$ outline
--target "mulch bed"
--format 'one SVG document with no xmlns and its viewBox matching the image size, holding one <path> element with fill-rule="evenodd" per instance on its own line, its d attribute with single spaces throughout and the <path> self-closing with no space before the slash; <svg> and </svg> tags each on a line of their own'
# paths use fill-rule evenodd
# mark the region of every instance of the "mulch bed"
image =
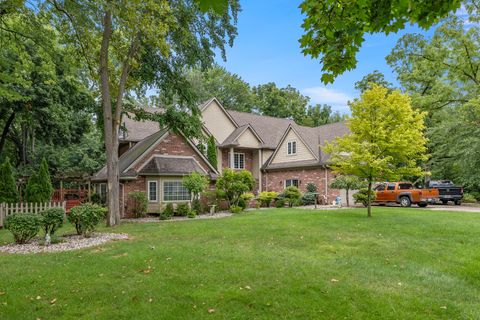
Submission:
<svg viewBox="0 0 480 320">
<path fill-rule="evenodd" d="M 59 252 L 75 250 L 96 246 L 112 241 L 128 239 L 128 235 L 119 233 L 94 233 L 88 238 L 84 238 L 79 235 L 65 235 L 59 238 L 61 242 L 47 246 L 43 245 L 43 238 L 37 238 L 26 244 L 21 244 L 11 243 L 0 247 L 0 252 L 13 253 L 19 254 L 40 253 Z"/>
</svg>

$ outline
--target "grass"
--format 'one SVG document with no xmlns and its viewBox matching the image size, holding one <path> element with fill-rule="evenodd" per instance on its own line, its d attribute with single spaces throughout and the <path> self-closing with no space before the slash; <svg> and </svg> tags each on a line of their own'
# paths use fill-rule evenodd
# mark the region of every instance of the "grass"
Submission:
<svg viewBox="0 0 480 320">
<path fill-rule="evenodd" d="M 131 234 L 132 240 L 115 242 L 99 247 L 64 253 L 29 255 L 0 254 L 0 294 L 0 319 L 309 319 L 480 319 L 480 213 L 441 212 L 396 208 L 374 208 L 374 217 L 368 220 L 364 209 L 329 211 L 310 211 L 298 209 L 278 209 L 253 212 L 223 219 L 143 224 L 125 224 L 112 230 Z M 8 231 L 0 230 L 0 244 L 12 241 Z"/>
</svg>

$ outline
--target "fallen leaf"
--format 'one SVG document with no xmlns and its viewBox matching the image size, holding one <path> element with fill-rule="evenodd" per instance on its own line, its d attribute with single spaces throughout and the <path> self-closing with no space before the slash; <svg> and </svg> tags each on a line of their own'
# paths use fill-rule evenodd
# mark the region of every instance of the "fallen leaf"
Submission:
<svg viewBox="0 0 480 320">
<path fill-rule="evenodd" d="M 251 290 L 251 287 L 247 285 L 246 287 L 245 285 L 245 289 L 250 290 Z"/>
<path fill-rule="evenodd" d="M 329 281 L 336 283 L 334 282 L 338 282 L 340 281 L 334 278 L 333 278 Z"/>
<path fill-rule="evenodd" d="M 208 309 L 208 313 L 212 314 L 213 313 L 217 310 L 214 310 L 216 309 L 210 308 Z"/>
<path fill-rule="evenodd" d="M 41 299 L 41 296 L 37 296 L 36 299 L 39 300 Z"/>
<path fill-rule="evenodd" d="M 5 293 L 7 292 L 1 291 L 0 292 L 0 296 L 7 294 Z"/>
<path fill-rule="evenodd" d="M 153 301 L 152 297 L 151 299 L 150 297 L 148 301 L 151 303 Z"/>
<path fill-rule="evenodd" d="M 55 297 L 54 299 L 50 301 L 50 304 L 55 304 L 57 300 Z"/>
<path fill-rule="evenodd" d="M 446 306 L 442 306 L 439 308 L 443 309 L 447 309 L 447 307 Z"/>
</svg>

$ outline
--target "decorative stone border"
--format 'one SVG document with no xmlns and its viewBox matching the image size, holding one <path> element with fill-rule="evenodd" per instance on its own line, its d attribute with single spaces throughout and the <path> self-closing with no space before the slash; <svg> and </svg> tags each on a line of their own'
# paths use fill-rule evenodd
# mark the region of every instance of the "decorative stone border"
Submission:
<svg viewBox="0 0 480 320">
<path fill-rule="evenodd" d="M 219 213 L 211 214 L 206 214 L 198 215 L 194 218 L 183 217 L 175 216 L 168 220 L 160 220 L 159 217 L 155 217 L 135 218 L 127 218 L 120 220 L 123 222 L 145 223 L 156 222 L 164 222 L 183 221 L 187 220 L 210 219 L 215 219 L 227 217 L 232 216 L 232 213 L 228 212 L 217 212 Z"/>
<path fill-rule="evenodd" d="M 32 240 L 30 243 L 22 244 L 11 243 L 0 247 L 0 252 L 13 253 L 19 254 L 40 253 L 59 252 L 76 250 L 100 245 L 113 240 L 119 240 L 128 239 L 128 234 L 112 233 L 93 233 L 90 238 L 84 238 L 79 235 L 68 235 L 60 237 L 59 238 L 62 242 L 46 246 L 38 244 L 44 239 L 39 238 Z"/>
</svg>

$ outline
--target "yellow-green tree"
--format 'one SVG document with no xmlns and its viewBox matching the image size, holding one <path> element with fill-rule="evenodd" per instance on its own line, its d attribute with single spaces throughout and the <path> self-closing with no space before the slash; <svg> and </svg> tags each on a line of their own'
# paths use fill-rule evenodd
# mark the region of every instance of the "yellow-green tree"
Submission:
<svg viewBox="0 0 480 320">
<path fill-rule="evenodd" d="M 427 160 L 426 149 L 426 139 L 424 135 L 424 113 L 412 108 L 410 97 L 398 91 L 390 91 L 383 87 L 374 84 L 371 89 L 365 91 L 360 98 L 350 104 L 351 116 L 347 121 L 351 134 L 335 139 L 332 143 L 325 144 L 325 151 L 331 155 L 332 168 L 336 172 L 348 175 L 354 175 L 368 180 L 368 191 L 372 189 L 373 182 L 380 180 L 392 180 L 399 179 L 403 176 L 418 176 L 423 174 L 419 162 Z M 371 217 L 370 196 L 368 202 L 368 217 Z"/>
</svg>

